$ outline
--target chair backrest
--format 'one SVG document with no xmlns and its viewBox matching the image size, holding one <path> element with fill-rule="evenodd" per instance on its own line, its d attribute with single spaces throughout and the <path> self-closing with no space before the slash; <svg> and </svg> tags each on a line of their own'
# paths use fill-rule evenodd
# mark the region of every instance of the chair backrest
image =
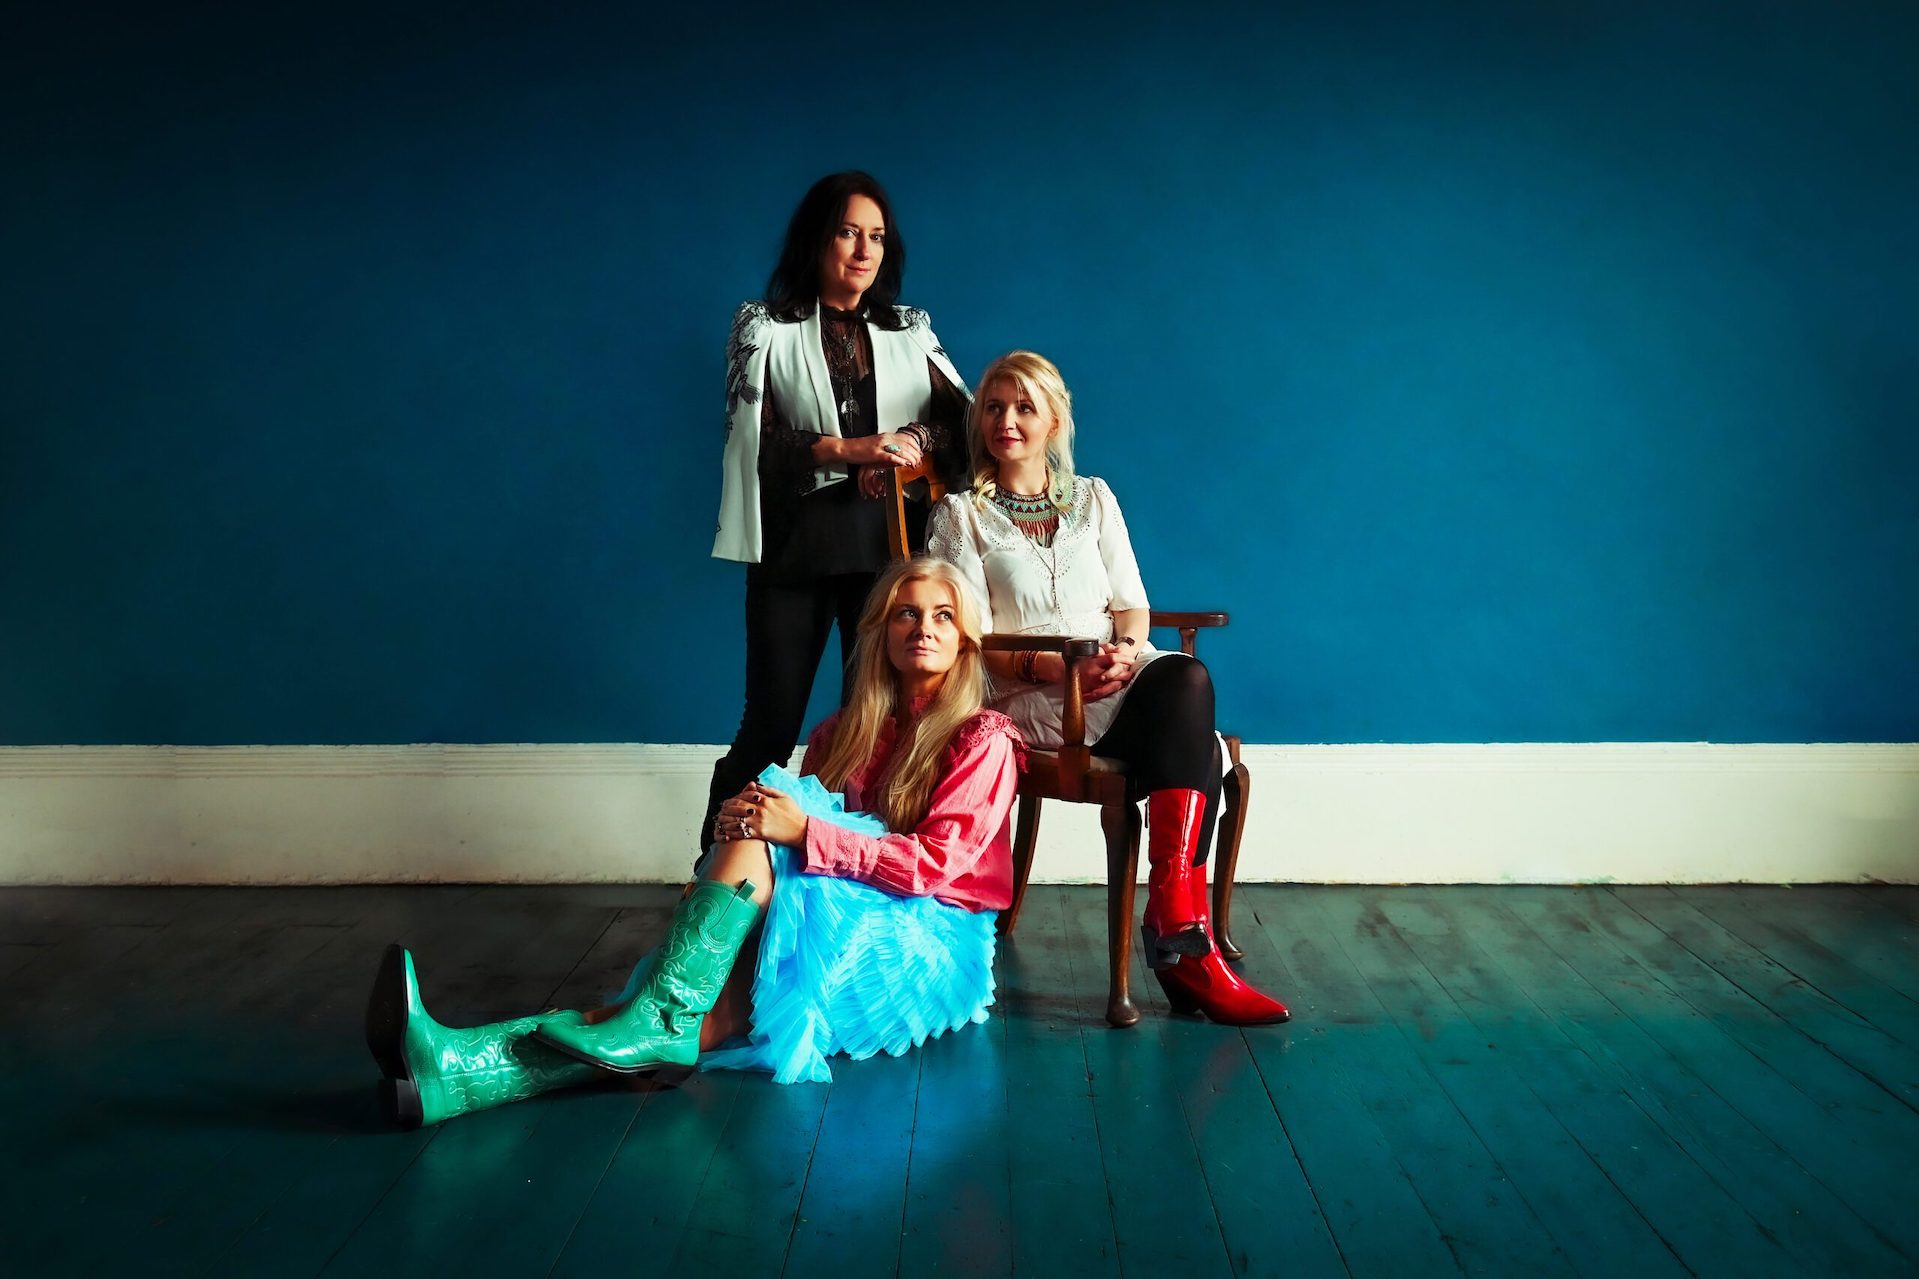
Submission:
<svg viewBox="0 0 1919 1279">
<path fill-rule="evenodd" d="M 890 469 L 887 474 L 886 504 L 889 554 L 895 559 L 907 559 L 914 553 L 909 541 L 905 520 L 905 488 L 915 480 L 924 480 L 927 488 L 926 499 L 930 506 L 947 493 L 930 458 L 912 467 Z"/>
</svg>

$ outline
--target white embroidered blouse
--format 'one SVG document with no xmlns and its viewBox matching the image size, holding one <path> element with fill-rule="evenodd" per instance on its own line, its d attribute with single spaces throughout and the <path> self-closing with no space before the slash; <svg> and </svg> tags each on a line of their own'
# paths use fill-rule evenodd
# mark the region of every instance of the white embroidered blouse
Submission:
<svg viewBox="0 0 1919 1279">
<path fill-rule="evenodd" d="M 1000 508 L 969 493 L 949 495 L 935 506 L 928 525 L 927 552 L 953 563 L 974 591 L 986 631 L 1007 634 L 1046 634 L 1090 638 L 1109 644 L 1115 636 L 1113 612 L 1150 607 L 1118 502 L 1102 479 L 1080 476 L 1051 547 L 1042 547 L 1024 534 Z M 990 704 L 1013 719 L 1031 745 L 1047 750 L 1060 744 L 1064 697 L 1061 686 L 991 679 Z M 1086 742 L 1095 743 L 1112 724 L 1127 693 L 1085 703 Z M 1145 642 L 1136 660 L 1142 664 L 1163 654 Z"/>
</svg>

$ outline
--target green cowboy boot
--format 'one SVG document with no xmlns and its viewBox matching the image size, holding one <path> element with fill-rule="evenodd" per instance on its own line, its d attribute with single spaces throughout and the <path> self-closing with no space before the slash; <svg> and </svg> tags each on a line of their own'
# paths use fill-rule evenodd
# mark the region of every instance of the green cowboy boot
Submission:
<svg viewBox="0 0 1919 1279">
<path fill-rule="evenodd" d="M 457 1030 L 438 1024 L 425 1011 L 409 951 L 394 943 L 385 952 L 368 1002 L 367 1044 L 386 1078 L 379 1085 L 383 1107 L 390 1120 L 409 1129 L 593 1080 L 595 1070 L 531 1042 L 525 1036 L 553 1013 Z"/>
<path fill-rule="evenodd" d="M 712 1009 L 761 910 L 751 899 L 756 887 L 748 880 L 737 888 L 715 881 L 700 881 L 682 901 L 656 954 L 654 966 L 631 1001 L 611 1017 L 590 1026 L 571 1013 L 544 1020 L 530 1038 L 572 1057 L 620 1074 L 689 1069 L 698 1057 L 700 1028 L 704 1015 Z"/>
</svg>

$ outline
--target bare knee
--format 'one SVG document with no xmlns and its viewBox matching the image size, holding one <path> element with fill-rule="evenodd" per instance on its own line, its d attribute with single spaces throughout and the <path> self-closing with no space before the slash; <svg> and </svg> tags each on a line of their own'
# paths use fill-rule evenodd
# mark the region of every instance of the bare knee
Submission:
<svg viewBox="0 0 1919 1279">
<path fill-rule="evenodd" d="M 769 847 L 763 840 L 749 839 L 715 845 L 701 873 L 702 879 L 734 885 L 750 880 L 755 887 L 751 899 L 762 908 L 770 901 L 773 881 L 773 871 Z"/>
</svg>

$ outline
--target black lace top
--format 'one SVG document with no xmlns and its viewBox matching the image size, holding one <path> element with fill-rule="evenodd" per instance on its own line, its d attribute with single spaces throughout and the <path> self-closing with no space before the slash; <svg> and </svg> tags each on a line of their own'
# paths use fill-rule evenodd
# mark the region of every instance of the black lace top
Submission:
<svg viewBox="0 0 1919 1279">
<path fill-rule="evenodd" d="M 780 413 L 785 399 L 779 387 L 767 387 L 761 398 L 760 478 L 763 551 L 757 574 L 767 581 L 808 580 L 835 574 L 877 572 L 887 561 L 885 505 L 860 496 L 856 477 L 812 491 L 812 447 L 819 433 L 794 427 Z M 821 306 L 821 345 L 839 412 L 842 438 L 869 437 L 877 432 L 876 386 L 870 332 L 861 314 Z M 948 487 L 965 487 L 964 396 L 929 359 L 933 397 L 924 421 L 916 426 Z M 923 544 L 926 510 L 920 504 L 908 504 L 909 533 L 915 545 Z"/>
</svg>

